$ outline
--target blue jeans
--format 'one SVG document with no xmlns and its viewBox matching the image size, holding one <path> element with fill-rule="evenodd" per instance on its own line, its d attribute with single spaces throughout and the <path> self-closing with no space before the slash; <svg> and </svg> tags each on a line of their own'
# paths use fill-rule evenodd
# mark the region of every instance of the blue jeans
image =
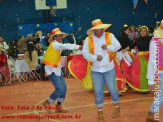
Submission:
<svg viewBox="0 0 163 122">
<path fill-rule="evenodd" d="M 118 91 L 116 87 L 115 74 L 115 69 L 113 69 L 109 71 L 103 73 L 97 72 L 92 71 L 91 73 L 92 81 L 93 79 L 94 94 L 96 107 L 100 107 L 104 106 L 104 84 L 106 84 L 107 88 L 108 89 L 111 96 L 111 99 L 114 104 L 119 103 L 119 96 Z"/>
<path fill-rule="evenodd" d="M 159 85 L 160 89 L 159 93 L 155 93 L 155 94 L 159 94 L 154 98 L 154 100 L 150 108 L 150 112 L 154 114 L 155 113 L 159 112 L 159 110 L 161 107 L 163 103 L 163 74 L 159 74 L 159 76 L 160 82 L 159 80 L 160 84 Z M 154 92 L 159 92 L 155 90 L 154 90 Z"/>
<path fill-rule="evenodd" d="M 53 103 L 57 98 L 58 102 L 63 102 L 65 98 L 67 89 L 64 79 L 63 75 L 61 72 L 61 76 L 58 76 L 54 74 L 56 73 L 52 73 L 52 74 L 48 76 L 52 84 L 55 88 L 55 91 L 50 95 L 51 96 L 46 99 L 51 103 Z"/>
</svg>

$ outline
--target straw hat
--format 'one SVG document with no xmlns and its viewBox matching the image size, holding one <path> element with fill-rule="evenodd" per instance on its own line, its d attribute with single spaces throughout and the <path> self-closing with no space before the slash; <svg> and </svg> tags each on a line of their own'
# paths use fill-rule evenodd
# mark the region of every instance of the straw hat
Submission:
<svg viewBox="0 0 163 122">
<path fill-rule="evenodd" d="M 52 34 L 53 36 L 61 34 L 63 34 L 63 38 L 67 36 L 69 34 L 62 32 L 61 31 L 59 28 L 56 28 L 52 30 Z"/>
<path fill-rule="evenodd" d="M 154 37 L 161 38 L 163 39 L 163 20 L 162 20 L 160 25 L 161 26 L 157 28 L 154 32 Z"/>
<path fill-rule="evenodd" d="M 36 35 L 42 35 L 42 31 L 38 31 L 37 30 Z"/>
<path fill-rule="evenodd" d="M 97 20 L 92 21 L 92 29 L 91 27 L 88 31 L 87 29 L 87 35 L 91 35 L 93 32 L 93 30 L 98 29 L 104 29 L 104 30 L 108 29 L 111 25 L 112 24 L 103 24 L 103 22 L 99 19 L 95 19 Z"/>
<path fill-rule="evenodd" d="M 139 32 L 142 28 L 144 28 L 148 31 L 146 32 L 149 32 L 149 28 L 147 26 L 143 25 L 139 28 Z"/>
<path fill-rule="evenodd" d="M 156 24 L 160 24 L 159 20 L 158 22 L 157 20 Z"/>
</svg>

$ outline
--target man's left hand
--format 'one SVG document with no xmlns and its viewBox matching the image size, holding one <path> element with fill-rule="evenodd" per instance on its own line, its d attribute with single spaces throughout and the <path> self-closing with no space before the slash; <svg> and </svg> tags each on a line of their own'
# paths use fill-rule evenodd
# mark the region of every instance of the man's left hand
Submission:
<svg viewBox="0 0 163 122">
<path fill-rule="evenodd" d="M 105 50 L 107 49 L 107 45 L 102 45 L 101 48 Z"/>
</svg>

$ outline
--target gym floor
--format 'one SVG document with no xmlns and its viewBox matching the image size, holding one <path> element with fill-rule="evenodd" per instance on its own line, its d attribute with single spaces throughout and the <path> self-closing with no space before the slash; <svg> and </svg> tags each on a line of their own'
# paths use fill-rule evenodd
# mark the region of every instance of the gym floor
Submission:
<svg viewBox="0 0 163 122">
<path fill-rule="evenodd" d="M 105 104 L 103 108 L 104 120 L 97 120 L 97 109 L 94 103 L 94 95 L 93 91 L 81 88 L 81 84 L 77 79 L 73 78 L 65 78 L 67 86 L 67 93 L 65 101 L 62 106 L 70 112 L 63 114 L 55 114 L 55 108 L 56 102 L 53 104 L 51 104 L 51 108 L 48 109 L 52 112 L 51 113 L 47 112 L 41 104 L 41 102 L 47 98 L 54 90 L 54 88 L 50 82 L 51 81 L 32 81 L 24 82 L 21 84 L 17 82 L 10 85 L 4 86 L 0 86 L 0 122 L 38 122 L 36 121 L 45 122 L 53 121 L 58 122 L 145 122 L 146 117 L 150 106 L 153 100 L 153 93 L 151 93 L 146 95 L 136 91 L 130 88 L 124 93 L 120 97 L 120 104 L 121 112 L 118 118 L 110 118 L 114 107 L 112 103 L 108 94 L 104 94 L 104 102 Z M 159 114 L 160 122 L 163 121 L 163 108 Z"/>
</svg>

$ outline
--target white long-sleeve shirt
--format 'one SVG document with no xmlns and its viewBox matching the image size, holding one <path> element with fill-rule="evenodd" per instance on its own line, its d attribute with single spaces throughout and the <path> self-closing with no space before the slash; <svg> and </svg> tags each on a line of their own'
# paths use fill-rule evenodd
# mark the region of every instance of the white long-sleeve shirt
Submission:
<svg viewBox="0 0 163 122">
<path fill-rule="evenodd" d="M 89 52 L 88 41 L 88 37 L 85 39 L 82 52 L 85 59 L 89 60 L 89 61 L 93 62 L 92 67 L 92 71 L 99 72 L 106 72 L 113 69 L 114 67 L 114 63 L 112 60 L 111 63 L 107 52 L 108 49 L 111 52 L 116 52 L 121 47 L 120 44 L 113 34 L 110 34 L 111 43 L 112 44 L 107 46 L 107 50 L 102 49 L 102 47 L 101 46 L 105 44 L 105 33 L 103 33 L 103 34 L 100 38 L 96 37 L 93 33 L 92 36 L 92 37 L 94 41 L 94 55 Z M 101 55 L 102 56 L 102 60 L 101 61 L 97 61 L 97 55 Z"/>
<path fill-rule="evenodd" d="M 148 65 L 147 74 L 148 83 L 149 85 L 153 85 L 154 83 L 154 78 L 156 77 L 154 77 L 156 69 L 156 62 L 155 64 L 156 58 L 156 45 L 154 41 L 152 41 L 151 40 L 149 49 L 150 53 Z M 158 73 L 163 73 L 163 71 L 159 71 Z M 159 39 L 161 40 L 162 43 L 163 41 L 163 39 Z"/>
<path fill-rule="evenodd" d="M 58 50 L 62 50 L 60 51 L 64 50 L 68 50 L 79 49 L 79 45 L 71 44 L 67 43 L 69 44 L 63 44 L 56 41 L 55 40 L 52 44 L 55 49 Z M 61 76 L 61 66 L 62 68 L 61 64 L 61 60 L 57 68 L 53 67 L 49 65 L 45 65 L 45 71 L 47 74 L 48 75 L 49 75 L 53 72 L 56 74 L 54 75 Z"/>
<path fill-rule="evenodd" d="M 2 42 L 1 44 L 0 42 L 0 48 L 4 48 L 6 50 L 10 49 L 9 48 L 9 47 L 6 42 Z"/>
</svg>

